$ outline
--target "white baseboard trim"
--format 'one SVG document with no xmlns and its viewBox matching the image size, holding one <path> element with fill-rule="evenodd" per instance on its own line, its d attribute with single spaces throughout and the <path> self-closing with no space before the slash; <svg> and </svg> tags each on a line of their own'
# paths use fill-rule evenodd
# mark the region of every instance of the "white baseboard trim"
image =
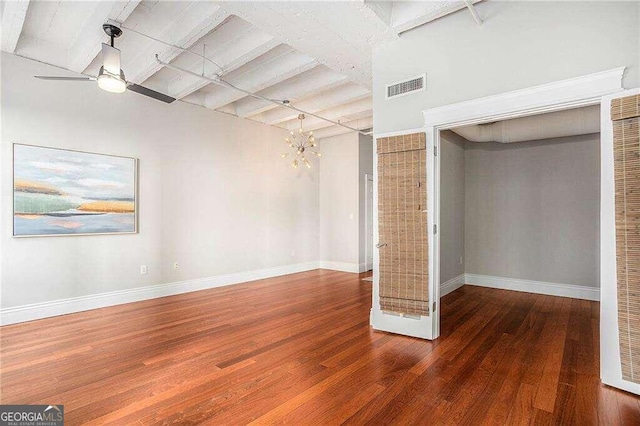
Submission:
<svg viewBox="0 0 640 426">
<path fill-rule="evenodd" d="M 322 269 L 328 269 L 336 271 L 355 273 L 360 273 L 363 268 L 364 270 L 364 264 L 352 263 L 343 262 L 327 261 L 320 261 L 318 266 Z"/>
<path fill-rule="evenodd" d="M 318 269 L 319 261 L 307 262 L 236 273 L 170 283 L 135 288 L 104 293 L 70 298 L 0 309 L 0 325 L 7 325 L 94 309 L 168 296 L 236 284 L 295 273 Z"/>
<path fill-rule="evenodd" d="M 600 289 L 591 287 L 536 281 L 508 278 L 465 273 L 464 278 L 465 284 L 486 287 L 518 291 L 540 294 L 596 301 L 600 301 Z"/>
<path fill-rule="evenodd" d="M 461 274 L 445 282 L 440 285 L 440 297 L 444 296 L 456 290 L 461 287 L 465 284 L 465 274 Z"/>
</svg>

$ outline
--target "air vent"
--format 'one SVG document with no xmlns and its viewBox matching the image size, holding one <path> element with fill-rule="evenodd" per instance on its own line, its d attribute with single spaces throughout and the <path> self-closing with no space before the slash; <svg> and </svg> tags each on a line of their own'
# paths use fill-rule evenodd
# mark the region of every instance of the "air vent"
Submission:
<svg viewBox="0 0 640 426">
<path fill-rule="evenodd" d="M 390 99 L 426 90 L 426 74 L 421 75 L 413 78 L 392 84 L 386 86 L 386 99 Z"/>
</svg>

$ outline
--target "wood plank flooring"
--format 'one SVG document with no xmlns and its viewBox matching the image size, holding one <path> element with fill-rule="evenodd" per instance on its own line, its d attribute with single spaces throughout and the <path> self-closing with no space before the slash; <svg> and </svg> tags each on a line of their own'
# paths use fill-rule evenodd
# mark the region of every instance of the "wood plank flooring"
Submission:
<svg viewBox="0 0 640 426">
<path fill-rule="evenodd" d="M 0 328 L 1 403 L 64 404 L 67 424 L 316 424 L 441 424 L 640 425 L 640 398 L 599 384 L 598 304 L 586 301 L 466 286 L 442 299 L 442 336 L 434 343 L 370 330 L 371 283 L 354 274 L 318 270 L 266 280 L 90 311 Z"/>
</svg>

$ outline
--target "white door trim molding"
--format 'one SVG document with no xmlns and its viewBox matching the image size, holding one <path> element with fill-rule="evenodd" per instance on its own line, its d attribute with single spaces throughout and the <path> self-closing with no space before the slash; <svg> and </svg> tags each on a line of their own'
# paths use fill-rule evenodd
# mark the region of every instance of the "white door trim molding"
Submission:
<svg viewBox="0 0 640 426">
<path fill-rule="evenodd" d="M 440 153 L 440 131 L 458 126 L 495 121 L 591 105 L 600 104 L 603 96 L 623 91 L 622 78 L 626 67 L 621 67 L 583 76 L 486 97 L 435 108 L 423 111 L 424 121 L 424 128 L 428 142 L 433 140 L 432 145 Z M 436 186 L 432 198 L 435 202 L 433 208 L 436 226 L 440 223 L 440 193 L 438 184 L 440 177 L 440 155 L 437 155 L 434 164 Z M 434 261 L 429 270 L 435 282 L 440 282 L 440 268 L 439 264 L 440 248 L 440 233 L 434 235 L 434 255 L 429 258 Z M 440 334 L 439 309 L 433 316 L 434 339 Z M 435 286 L 434 300 L 440 302 L 440 286 Z M 601 269 L 606 258 L 601 257 Z M 601 226 L 601 238 L 603 232 Z"/>
<path fill-rule="evenodd" d="M 602 96 L 623 90 L 622 82 L 625 66 L 609 70 L 583 76 L 514 91 L 430 109 L 423 112 L 426 127 L 451 125 L 451 127 L 484 122 L 489 116 L 493 121 L 554 111 L 599 103 Z"/>
<path fill-rule="evenodd" d="M 615 193 L 613 143 L 613 129 L 610 112 L 610 103 L 613 98 L 623 97 L 640 94 L 640 89 L 634 89 L 603 97 L 601 107 L 601 188 L 600 211 L 600 276 L 601 294 L 600 317 L 600 361 L 601 379 L 603 383 L 640 395 L 640 384 L 627 381 L 622 378 L 618 325 L 617 277 L 616 268 L 615 215 Z"/>
</svg>

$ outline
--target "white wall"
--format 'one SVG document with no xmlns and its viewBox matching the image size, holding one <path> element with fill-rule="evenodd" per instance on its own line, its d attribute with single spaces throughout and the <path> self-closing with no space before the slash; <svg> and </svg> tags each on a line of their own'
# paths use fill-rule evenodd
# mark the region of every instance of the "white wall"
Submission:
<svg viewBox="0 0 640 426">
<path fill-rule="evenodd" d="M 366 259 L 366 195 L 366 175 L 373 176 L 373 137 L 366 135 L 358 135 L 359 139 L 359 172 L 358 176 L 359 194 L 359 264 L 364 266 Z"/>
<path fill-rule="evenodd" d="M 467 143 L 465 155 L 465 273 L 599 288 L 599 226 L 600 170 L 599 134 L 508 144 L 490 143 Z M 449 213 L 443 210 L 443 216 Z"/>
<path fill-rule="evenodd" d="M 133 93 L 116 95 L 100 91 L 95 84 L 40 81 L 31 76 L 38 74 L 62 75 L 64 71 L 2 52 L 2 147 L 0 152 L 2 215 L 0 245 L 2 257 L 1 279 L 3 308 L 189 279 L 318 260 L 319 202 L 318 168 L 293 170 L 280 157 L 285 131 L 179 102 L 167 105 Z M 14 142 L 81 150 L 139 158 L 139 233 L 134 235 L 17 238 L 12 238 L 12 146 Z M 149 265 L 149 275 L 139 275 L 139 266 Z M 175 272 L 170 265 L 177 260 L 181 267 Z"/>
<path fill-rule="evenodd" d="M 321 266 L 328 268 L 352 272 L 364 271 L 365 262 L 365 173 L 373 174 L 373 138 L 353 132 L 345 134 L 321 139 L 318 144 L 322 155 L 320 162 L 320 234 L 320 254 Z"/>
<path fill-rule="evenodd" d="M 322 139 L 319 142 L 319 148 L 322 153 L 320 164 L 320 234 L 320 261 L 344 264 L 345 268 L 356 268 L 359 263 L 359 187 L 358 183 L 359 145 L 359 138 L 357 133 L 349 133 L 341 135 Z"/>
<path fill-rule="evenodd" d="M 440 148 L 441 152 L 440 165 L 440 258 L 440 285 L 465 273 L 464 259 L 465 253 L 465 139 L 450 131 L 442 131 L 440 139 Z"/>
<path fill-rule="evenodd" d="M 377 133 L 417 128 L 423 125 L 422 111 L 426 109 L 573 77 L 627 65 L 624 81 L 625 88 L 640 86 L 640 2 L 603 2 L 587 1 L 565 2 L 521 2 L 492 0 L 475 5 L 485 24 L 478 27 L 466 9 L 402 34 L 399 40 L 375 47 L 373 53 L 374 126 Z M 427 91 L 386 101 L 384 97 L 384 85 L 418 75 L 427 72 Z"/>
</svg>

